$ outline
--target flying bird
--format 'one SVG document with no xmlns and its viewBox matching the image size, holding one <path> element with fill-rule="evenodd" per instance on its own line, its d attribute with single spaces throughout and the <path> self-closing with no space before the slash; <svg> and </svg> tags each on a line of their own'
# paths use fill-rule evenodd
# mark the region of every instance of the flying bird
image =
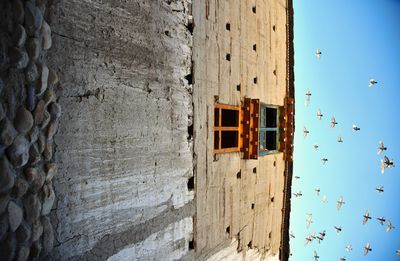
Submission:
<svg viewBox="0 0 400 261">
<path fill-rule="evenodd" d="M 350 244 L 349 243 L 346 247 L 346 251 L 349 252 L 353 251 L 352 250 L 352 245 Z"/>
<path fill-rule="evenodd" d="M 334 226 L 334 230 L 335 229 L 337 234 L 340 234 L 338 233 L 342 231 L 342 228 L 340 227 Z"/>
<path fill-rule="evenodd" d="M 321 50 L 318 48 L 317 47 L 315 54 L 318 60 L 319 59 L 320 59 L 322 54 Z"/>
<path fill-rule="evenodd" d="M 301 197 L 302 196 L 302 192 L 300 191 L 292 194 L 296 197 Z"/>
<path fill-rule="evenodd" d="M 393 159 L 390 159 L 386 156 L 385 155 L 383 160 L 381 160 L 381 172 L 383 175 L 386 168 L 390 168 L 394 167 L 394 163 Z"/>
<path fill-rule="evenodd" d="M 319 146 L 316 144 L 313 145 L 313 146 L 315 150 L 318 150 Z"/>
<path fill-rule="evenodd" d="M 320 193 L 320 188 L 316 188 L 315 191 L 317 194 L 318 197 Z"/>
<path fill-rule="evenodd" d="M 310 103 L 310 99 L 312 94 L 311 93 L 309 89 L 308 88 L 306 94 L 305 107 L 307 107 Z"/>
<path fill-rule="evenodd" d="M 298 176 L 294 176 L 295 179 L 300 179 L 300 177 Z"/>
<path fill-rule="evenodd" d="M 306 138 L 309 133 L 309 132 L 306 128 L 305 126 L 303 129 L 303 137 Z"/>
<path fill-rule="evenodd" d="M 320 121 L 322 119 L 323 115 L 320 109 L 318 109 L 317 112 L 317 117 Z"/>
<path fill-rule="evenodd" d="M 317 254 L 317 253 L 314 249 L 314 261 L 318 261 L 319 257 Z"/>
<path fill-rule="evenodd" d="M 384 191 L 384 187 L 382 186 L 378 186 L 380 187 L 376 187 L 376 191 L 379 193 L 383 193 Z"/>
<path fill-rule="evenodd" d="M 370 214 L 369 216 L 369 212 L 367 209 L 366 212 L 363 216 L 363 225 L 365 225 L 368 220 L 371 219 Z"/>
<path fill-rule="evenodd" d="M 391 231 L 390 230 L 395 228 L 392 224 L 390 220 L 387 220 L 387 226 L 386 231 L 387 233 Z"/>
<path fill-rule="evenodd" d="M 337 202 L 337 210 L 341 210 L 339 209 L 341 208 L 343 204 L 345 204 L 344 200 L 343 202 L 343 198 L 344 197 L 340 196 Z"/>
<path fill-rule="evenodd" d="M 321 201 L 323 201 L 321 202 L 325 204 L 329 201 L 327 201 L 327 196 L 325 195 L 323 196 Z"/>
<path fill-rule="evenodd" d="M 400 256 L 400 250 L 396 250 L 396 255 L 399 256 Z"/>
<path fill-rule="evenodd" d="M 379 145 L 377 154 L 380 155 L 381 155 L 381 153 L 385 150 L 387 150 L 387 148 L 382 141 L 379 141 Z"/>
<path fill-rule="evenodd" d="M 289 234 L 291 238 L 293 238 L 294 240 L 295 236 L 291 230 L 290 233 L 291 234 Z"/>
<path fill-rule="evenodd" d="M 307 214 L 306 221 L 306 228 L 308 229 L 311 223 L 313 223 L 312 218 L 312 214 Z"/>
<path fill-rule="evenodd" d="M 366 256 L 370 250 L 371 251 L 372 251 L 372 247 L 371 249 L 370 243 L 367 243 L 364 247 L 364 256 Z"/>
<path fill-rule="evenodd" d="M 359 127 L 354 124 L 353 124 L 352 128 L 354 132 L 357 131 L 361 130 L 360 129 Z"/>
<path fill-rule="evenodd" d="M 341 136 L 338 136 L 337 139 L 338 142 L 341 143 L 343 142 L 343 140 Z"/>
<path fill-rule="evenodd" d="M 326 233 L 325 229 L 324 231 L 320 232 L 318 236 L 317 237 L 318 243 L 320 243 L 324 238 L 326 234 Z"/>
<path fill-rule="evenodd" d="M 336 120 L 334 116 L 331 118 L 331 120 L 330 127 L 332 128 L 336 127 L 334 126 L 338 124 L 338 122 Z"/>
<path fill-rule="evenodd" d="M 378 217 L 377 219 L 381 225 L 384 225 L 384 222 L 386 222 L 386 219 L 382 216 L 383 217 Z"/>
<path fill-rule="evenodd" d="M 346 261 L 345 257 L 341 256 L 343 257 L 340 257 L 340 261 Z"/>
<path fill-rule="evenodd" d="M 373 87 L 374 85 L 378 83 L 375 79 L 371 78 L 369 80 L 369 87 Z"/>
<path fill-rule="evenodd" d="M 322 158 L 321 161 L 324 166 L 328 160 L 327 158 Z"/>
</svg>

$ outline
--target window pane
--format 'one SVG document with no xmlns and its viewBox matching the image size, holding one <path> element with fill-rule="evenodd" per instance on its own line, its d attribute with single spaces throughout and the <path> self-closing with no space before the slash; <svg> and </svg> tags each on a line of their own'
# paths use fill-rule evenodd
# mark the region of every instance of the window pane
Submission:
<svg viewBox="0 0 400 261">
<path fill-rule="evenodd" d="M 267 131 L 266 134 L 266 148 L 269 150 L 277 150 L 277 132 L 275 131 Z"/>
<path fill-rule="evenodd" d="M 220 109 L 216 108 L 214 110 L 214 126 L 217 127 L 219 126 L 219 110 Z"/>
<path fill-rule="evenodd" d="M 222 131 L 221 149 L 227 148 L 231 148 L 238 147 L 238 131 Z"/>
<path fill-rule="evenodd" d="M 239 111 L 237 110 L 222 109 L 222 126 L 229 127 L 234 127 L 239 126 Z"/>
<path fill-rule="evenodd" d="M 269 108 L 267 106 L 265 111 L 266 115 L 265 114 L 266 120 L 266 125 L 265 127 L 269 128 L 273 128 L 277 127 L 277 109 L 273 108 Z"/>
<path fill-rule="evenodd" d="M 266 107 L 261 107 L 261 111 L 260 109 L 261 114 L 260 117 L 261 115 L 260 120 L 260 126 L 261 128 L 265 128 L 266 126 L 266 118 L 265 120 L 266 112 Z"/>
<path fill-rule="evenodd" d="M 266 150 L 266 132 L 264 131 L 260 131 L 259 144 L 260 145 L 259 150 L 263 151 Z"/>
<path fill-rule="evenodd" d="M 219 149 L 219 133 L 218 131 L 214 131 L 214 149 Z"/>
</svg>

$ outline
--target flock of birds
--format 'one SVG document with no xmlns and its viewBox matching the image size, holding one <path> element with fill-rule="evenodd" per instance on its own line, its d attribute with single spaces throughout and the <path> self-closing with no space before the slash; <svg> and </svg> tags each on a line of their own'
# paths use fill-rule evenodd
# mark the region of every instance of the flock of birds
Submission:
<svg viewBox="0 0 400 261">
<path fill-rule="evenodd" d="M 314 232 L 310 233 L 305 239 L 305 245 L 311 244 L 315 240 L 321 243 L 324 239 L 326 235 L 326 229 L 317 234 Z M 385 170 L 394 167 L 394 160 L 389 158 L 385 155 L 381 160 L 381 173 L 384 174 Z M 382 226 L 386 224 L 386 232 L 388 233 L 395 228 L 390 220 L 382 216 L 375 218 Z M 363 216 L 362 214 L 362 224 L 365 225 L 371 218 L 368 208 Z M 306 227 L 308 230 L 313 221 L 313 217 L 311 212 L 306 215 Z M 336 202 L 338 212 L 345 203 L 343 196 L 341 194 Z M 378 150 L 377 154 L 380 156 L 387 148 L 381 140 L 378 145 Z M 307 107 L 310 103 L 312 94 L 308 88 L 306 92 L 305 106 Z M 363 249 L 364 256 L 366 256 L 372 249 L 371 245 L 368 241 L 365 245 Z M 335 117 L 331 116 L 330 127 L 333 128 L 338 124 Z M 316 114 L 318 120 L 321 120 L 325 116 L 319 108 Z M 304 125 L 303 131 L 303 135 L 305 139 L 311 133 Z M 378 83 L 375 79 L 371 78 L 369 80 L 369 87 L 373 87 Z M 384 187 L 382 186 L 375 187 L 376 193 L 384 193 Z M 332 226 L 338 235 L 342 231 L 342 226 Z M 353 123 L 352 128 L 353 132 L 357 132 L 362 129 Z M 344 247 L 347 252 L 351 252 L 353 249 L 351 244 L 349 244 Z M 320 59 L 322 54 L 321 50 L 317 49 L 315 54 L 318 59 Z M 301 197 L 303 195 L 301 191 L 299 191 L 292 194 L 297 198 Z M 328 162 L 328 158 L 321 158 L 321 162 L 324 166 Z M 318 261 L 320 257 L 314 249 L 314 260 Z M 326 204 L 328 201 L 326 195 L 323 195 L 322 199 L 322 203 Z M 338 143 L 343 143 L 343 139 L 340 135 L 336 138 Z M 318 197 L 321 191 L 319 187 L 314 189 Z M 313 145 L 314 150 L 318 150 L 319 146 L 317 143 Z M 342 255 L 339 260 L 344 261 L 347 259 Z M 400 257 L 400 249 L 396 251 L 396 255 Z M 290 231 L 290 237 L 295 238 L 294 234 Z M 300 176 L 294 176 L 295 179 L 300 179 Z"/>
</svg>

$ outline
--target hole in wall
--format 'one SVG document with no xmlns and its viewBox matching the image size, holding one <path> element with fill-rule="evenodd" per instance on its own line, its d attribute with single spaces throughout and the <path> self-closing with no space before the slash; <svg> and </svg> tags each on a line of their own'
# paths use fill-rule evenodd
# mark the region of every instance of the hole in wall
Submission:
<svg viewBox="0 0 400 261">
<path fill-rule="evenodd" d="M 250 241 L 247 246 L 249 247 L 247 248 L 252 248 L 252 241 Z"/>
<path fill-rule="evenodd" d="M 271 231 L 270 233 L 269 231 L 269 239 L 271 239 L 272 235 Z"/>
<path fill-rule="evenodd" d="M 230 226 L 229 226 L 227 227 L 226 228 L 226 233 L 230 234 Z"/>
<path fill-rule="evenodd" d="M 276 26 L 274 24 L 272 28 L 273 30 L 274 32 L 276 30 Z"/>
<path fill-rule="evenodd" d="M 257 77 L 254 77 L 253 80 L 254 84 L 257 84 Z"/>
<path fill-rule="evenodd" d="M 191 86 L 192 82 L 193 84 L 192 74 L 189 74 L 185 76 L 185 78 Z"/>
<path fill-rule="evenodd" d="M 189 241 L 188 248 L 189 246 L 189 250 L 194 250 L 194 240 L 190 240 L 192 241 Z"/>
<path fill-rule="evenodd" d="M 194 176 L 193 176 L 189 178 L 187 184 L 188 189 L 189 191 L 193 191 L 194 189 Z"/>
<path fill-rule="evenodd" d="M 255 43 L 254 45 L 253 43 L 253 50 L 256 51 L 256 47 L 257 48 Z"/>
<path fill-rule="evenodd" d="M 253 169 L 253 173 L 256 174 L 257 172 L 257 168 L 255 166 Z"/>
<path fill-rule="evenodd" d="M 193 33 L 194 26 L 193 21 L 189 21 L 187 25 L 186 26 L 186 27 L 190 33 L 190 34 L 194 34 Z"/>
<path fill-rule="evenodd" d="M 170 32 L 167 30 L 163 33 L 167 36 L 170 36 Z"/>
<path fill-rule="evenodd" d="M 252 8 L 252 12 L 255 13 L 256 13 L 256 6 L 253 6 Z"/>
<path fill-rule="evenodd" d="M 226 55 L 226 60 L 229 61 L 231 60 L 231 57 L 229 53 L 227 54 Z"/>
<path fill-rule="evenodd" d="M 274 197 L 273 197 L 269 200 L 272 202 L 274 202 Z"/>
<path fill-rule="evenodd" d="M 276 161 L 274 161 L 273 164 L 274 167 L 276 167 Z"/>
<path fill-rule="evenodd" d="M 253 202 L 251 205 L 251 209 L 254 209 L 255 205 Z"/>
<path fill-rule="evenodd" d="M 230 31 L 230 23 L 226 23 L 226 30 Z"/>
<path fill-rule="evenodd" d="M 276 70 L 273 70 L 273 73 L 276 77 Z"/>
<path fill-rule="evenodd" d="M 191 140 L 193 137 L 193 124 L 189 126 L 188 127 L 188 140 Z"/>
<path fill-rule="evenodd" d="M 241 179 L 241 171 L 239 171 L 236 175 L 237 179 Z"/>
<path fill-rule="evenodd" d="M 239 83 L 236 87 L 237 91 L 241 91 L 241 85 Z"/>
</svg>

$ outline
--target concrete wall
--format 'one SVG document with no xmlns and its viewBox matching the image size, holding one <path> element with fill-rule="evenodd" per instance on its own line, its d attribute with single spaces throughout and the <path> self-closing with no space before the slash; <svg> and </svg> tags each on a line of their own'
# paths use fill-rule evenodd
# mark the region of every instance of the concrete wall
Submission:
<svg viewBox="0 0 400 261">
<path fill-rule="evenodd" d="M 56 260 L 79 259 L 99 260 L 168 259 L 178 259 L 188 253 L 188 243 L 192 237 L 192 217 L 194 213 L 193 192 L 188 190 L 187 183 L 193 172 L 192 146 L 190 126 L 192 121 L 192 105 L 191 86 L 185 78 L 190 73 L 192 36 L 187 26 L 190 19 L 190 6 L 187 0 L 130 1 L 116 0 L 76 0 L 62 1 L 55 0 L 49 13 L 53 34 L 53 47 L 48 61 L 59 75 L 60 82 L 56 89 L 63 111 L 58 133 L 55 138 L 56 150 L 55 159 L 59 167 L 58 174 L 54 179 L 56 198 L 55 206 L 52 212 L 52 221 L 55 227 L 55 248 L 52 255 Z"/>
<path fill-rule="evenodd" d="M 234 260 L 239 259 L 253 260 L 278 257 L 281 240 L 282 217 L 285 162 L 281 153 L 259 157 L 259 160 L 241 160 L 241 152 L 213 155 L 213 140 L 214 104 L 217 99 L 221 103 L 240 106 L 244 97 L 259 98 L 261 103 L 282 106 L 286 95 L 287 73 L 287 51 L 286 0 L 245 0 L 207 0 L 193 2 L 193 13 L 195 21 L 193 58 L 195 75 L 194 86 L 194 142 L 196 189 L 196 216 L 194 229 L 197 258 L 216 260 L 223 258 Z M 227 22 L 231 26 L 227 30 Z M 230 60 L 225 57 L 230 54 Z"/>
</svg>

